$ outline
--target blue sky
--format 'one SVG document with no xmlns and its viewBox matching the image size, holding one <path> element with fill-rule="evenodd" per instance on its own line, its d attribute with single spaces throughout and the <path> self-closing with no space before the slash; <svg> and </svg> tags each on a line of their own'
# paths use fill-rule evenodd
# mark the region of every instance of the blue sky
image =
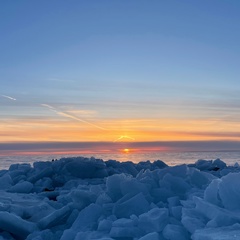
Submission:
<svg viewBox="0 0 240 240">
<path fill-rule="evenodd" d="M 149 126 L 149 118 L 158 132 L 165 131 L 175 133 L 182 131 L 187 133 L 200 131 L 202 126 L 208 137 L 220 132 L 220 140 L 233 136 L 237 130 L 240 118 L 239 112 L 240 70 L 239 66 L 240 58 L 240 14 L 240 1 L 144 1 L 140 0 L 126 1 L 104 1 L 5 1 L 0 3 L 0 53 L 0 79 L 1 83 L 0 116 L 1 129 L 20 128 L 15 132 L 18 137 L 6 130 L 0 140 L 2 142 L 29 141 L 33 139 L 23 137 L 32 130 L 23 127 L 23 121 L 34 121 L 34 129 L 37 128 L 37 120 L 59 123 L 67 121 L 80 127 L 80 136 L 88 141 L 97 140 L 93 137 L 89 139 L 85 134 L 94 134 L 89 125 L 60 113 L 65 113 L 96 125 L 116 131 L 107 139 L 99 137 L 98 141 L 113 139 L 131 133 L 134 139 L 141 141 L 145 139 L 155 141 L 171 140 L 171 138 L 146 136 Z M 62 136 L 47 137 L 47 141 L 70 141 Z M 175 126 L 179 120 L 186 122 L 186 126 L 180 125 L 178 130 Z M 54 108 L 55 112 L 50 109 L 41 104 L 46 104 Z M 143 121 L 142 127 L 133 121 Z M 131 129 L 138 125 L 137 134 Z M 18 100 L 14 101 L 3 96 L 9 96 Z M 173 127 L 166 125 L 167 120 L 171 122 Z M 45 126 L 43 130 L 48 131 L 51 127 Z M 141 131 L 145 132 L 144 138 L 140 136 Z M 21 136 L 20 125 L 24 129 Z M 173 136 L 172 140 L 182 140 Z M 234 140 L 239 141 L 238 137 L 234 136 Z M 44 141 L 36 137 L 36 141 Z M 198 122 L 191 125 L 193 120 Z"/>
</svg>

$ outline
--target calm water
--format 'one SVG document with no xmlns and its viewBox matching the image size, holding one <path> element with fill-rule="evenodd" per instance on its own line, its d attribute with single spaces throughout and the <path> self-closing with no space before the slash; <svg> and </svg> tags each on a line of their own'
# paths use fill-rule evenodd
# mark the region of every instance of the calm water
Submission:
<svg viewBox="0 0 240 240">
<path fill-rule="evenodd" d="M 29 156 L 31 155 L 25 156 L 0 156 L 0 169 L 8 169 L 11 164 L 18 163 L 32 163 L 36 161 L 49 161 L 53 159 L 59 159 L 65 157 L 74 157 L 78 156 L 99 158 L 105 160 L 113 159 L 120 161 L 131 161 L 135 163 L 148 160 L 152 161 L 157 160 L 161 160 L 170 165 L 176 165 L 184 163 L 193 163 L 199 159 L 212 160 L 219 158 L 225 162 L 229 165 L 232 165 L 237 162 L 240 163 L 240 151 L 238 152 L 172 152 L 150 153 L 140 153 L 110 154 L 97 154 L 67 155 L 57 155 L 59 154 L 51 155 L 35 155 Z"/>
</svg>

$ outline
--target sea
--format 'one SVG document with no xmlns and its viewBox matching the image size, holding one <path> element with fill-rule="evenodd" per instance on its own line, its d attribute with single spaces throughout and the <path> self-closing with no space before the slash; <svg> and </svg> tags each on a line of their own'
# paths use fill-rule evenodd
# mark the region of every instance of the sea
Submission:
<svg viewBox="0 0 240 240">
<path fill-rule="evenodd" d="M 198 159 L 211 160 L 220 159 L 228 165 L 233 165 L 236 163 L 240 163 L 240 151 L 233 151 L 229 152 L 225 151 L 219 152 L 198 152 L 165 152 L 143 153 L 120 153 L 116 154 L 112 153 L 112 154 L 107 153 L 103 154 L 67 154 L 31 155 L 7 156 L 0 156 L 0 169 L 8 169 L 12 164 L 21 163 L 30 163 L 31 165 L 35 162 L 40 161 L 50 161 L 63 158 L 72 157 L 79 157 L 79 156 L 88 158 L 93 157 L 98 159 L 109 160 L 115 160 L 123 162 L 124 161 L 131 161 L 135 163 L 142 161 L 146 161 L 148 160 L 152 162 L 156 160 L 161 160 L 170 166 L 182 164 L 188 164 L 195 163 Z"/>
</svg>

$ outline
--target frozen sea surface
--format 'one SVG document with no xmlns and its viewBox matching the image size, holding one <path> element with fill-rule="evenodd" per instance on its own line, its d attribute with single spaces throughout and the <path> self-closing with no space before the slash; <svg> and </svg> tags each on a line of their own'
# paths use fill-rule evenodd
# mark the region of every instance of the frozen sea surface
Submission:
<svg viewBox="0 0 240 240">
<path fill-rule="evenodd" d="M 225 240 L 240 239 L 240 168 L 238 164 L 229 166 L 219 159 L 213 160 L 200 160 L 191 164 L 181 164 L 174 166 L 169 166 L 160 160 L 152 162 L 148 161 L 136 163 L 130 162 L 119 162 L 114 160 L 104 161 L 100 159 L 79 157 L 77 158 L 65 158 L 55 161 L 27 163 L 16 163 L 10 166 L 8 170 L 0 170 L 0 239 L 55 240 L 89 240 L 93 239 L 110 240 L 206 240 Z"/>
<path fill-rule="evenodd" d="M 225 162 L 229 165 L 233 165 L 234 163 L 239 162 L 240 164 L 240 151 L 234 151 L 230 152 L 165 152 L 143 153 L 127 153 L 111 154 L 83 154 L 81 156 L 85 157 L 89 158 L 93 157 L 98 158 L 105 160 L 113 159 L 122 162 L 127 161 L 131 161 L 135 163 L 142 161 L 151 160 L 149 161 L 162 160 L 170 166 L 182 164 L 187 164 L 191 163 L 200 159 L 206 159 L 210 160 L 219 158 Z M 65 157 L 76 157 L 80 156 L 78 153 L 77 155 L 72 154 L 52 154 L 48 155 L 44 155 L 31 155 L 9 156 L 0 156 L 0 169 L 7 169 L 11 164 L 18 163 L 29 163 L 31 164 L 36 161 L 48 161 L 54 159 L 59 159 Z"/>
</svg>

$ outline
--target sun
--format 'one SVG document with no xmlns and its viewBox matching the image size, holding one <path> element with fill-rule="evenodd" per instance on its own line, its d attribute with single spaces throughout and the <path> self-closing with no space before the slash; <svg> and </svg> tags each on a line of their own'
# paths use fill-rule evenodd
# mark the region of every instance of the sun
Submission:
<svg viewBox="0 0 240 240">
<path fill-rule="evenodd" d="M 130 151 L 130 149 L 126 148 L 124 149 L 123 150 L 124 153 L 129 153 Z"/>
</svg>

